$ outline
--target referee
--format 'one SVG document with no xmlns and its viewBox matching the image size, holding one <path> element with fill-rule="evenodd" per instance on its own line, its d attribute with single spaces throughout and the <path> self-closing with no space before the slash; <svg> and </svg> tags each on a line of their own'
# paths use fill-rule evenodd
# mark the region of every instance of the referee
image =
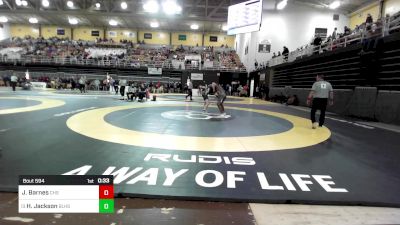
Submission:
<svg viewBox="0 0 400 225">
<path fill-rule="evenodd" d="M 321 112 L 319 119 L 319 127 L 322 127 L 324 123 L 325 117 L 325 113 L 328 102 L 328 97 L 329 99 L 329 105 L 333 105 L 333 90 L 332 85 L 328 82 L 324 80 L 324 76 L 322 75 L 317 75 L 316 80 L 316 82 L 314 83 L 307 99 L 307 105 L 310 105 L 312 99 L 312 107 L 311 114 L 312 128 L 315 129 L 317 128 L 317 122 L 316 124 L 315 114 L 317 110 L 320 110 Z"/>
</svg>

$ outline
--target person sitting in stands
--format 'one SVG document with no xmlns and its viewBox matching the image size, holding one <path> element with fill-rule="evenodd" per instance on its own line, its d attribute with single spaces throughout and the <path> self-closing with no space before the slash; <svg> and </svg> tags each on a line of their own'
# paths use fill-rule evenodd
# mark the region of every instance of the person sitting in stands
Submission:
<svg viewBox="0 0 400 225">
<path fill-rule="evenodd" d="M 371 28 L 373 21 L 372 15 L 369 13 L 368 14 L 365 22 L 366 26 L 366 30 L 369 31 Z"/>
<path fill-rule="evenodd" d="M 318 35 L 316 35 L 316 37 L 313 42 L 314 48 L 314 49 L 313 53 L 315 54 L 319 54 L 319 48 L 320 50 L 319 46 L 321 45 L 322 41 L 321 37 Z"/>
<path fill-rule="evenodd" d="M 351 33 L 350 27 L 349 29 L 346 25 L 344 28 L 344 36 L 350 35 Z"/>
<path fill-rule="evenodd" d="M 382 33 L 382 29 L 383 25 L 382 20 L 383 19 L 379 18 L 376 23 L 372 25 L 372 30 L 374 34 L 378 34 Z"/>
<path fill-rule="evenodd" d="M 314 47 L 315 46 L 320 46 L 322 42 L 322 40 L 320 36 L 318 35 L 317 34 L 313 42 Z M 333 39 L 335 39 L 334 37 Z"/>
</svg>

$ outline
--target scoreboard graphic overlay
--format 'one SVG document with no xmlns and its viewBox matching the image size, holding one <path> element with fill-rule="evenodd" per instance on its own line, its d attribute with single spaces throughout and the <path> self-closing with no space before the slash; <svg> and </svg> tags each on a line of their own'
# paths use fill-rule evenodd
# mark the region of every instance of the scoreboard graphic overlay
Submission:
<svg viewBox="0 0 400 225">
<path fill-rule="evenodd" d="M 18 189 L 19 201 L 19 213 L 114 213 L 114 197 L 113 176 L 106 175 L 100 176 L 91 175 L 79 176 L 47 175 L 39 176 L 37 175 L 19 176 L 19 185 Z"/>
</svg>

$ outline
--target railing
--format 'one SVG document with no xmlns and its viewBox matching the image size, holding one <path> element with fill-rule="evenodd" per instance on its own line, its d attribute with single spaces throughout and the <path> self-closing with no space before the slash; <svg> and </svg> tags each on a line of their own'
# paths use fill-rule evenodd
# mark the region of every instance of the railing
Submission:
<svg viewBox="0 0 400 225">
<path fill-rule="evenodd" d="M 302 46 L 295 51 L 289 53 L 286 57 L 283 55 L 273 58 L 268 61 L 268 65 L 271 67 L 284 63 L 288 62 L 292 62 L 300 58 L 307 57 L 311 55 L 334 50 L 338 48 L 346 47 L 349 45 L 356 43 L 362 43 L 367 40 L 372 38 L 383 37 L 387 36 L 393 31 L 400 29 L 400 14 L 398 13 L 393 16 L 388 18 L 382 18 L 383 20 L 382 25 L 377 25 L 375 28 L 375 32 L 371 32 L 366 30 L 355 34 L 351 34 L 341 38 L 335 39 L 317 46 L 310 44 Z M 372 30 L 372 24 L 371 27 Z"/>
<path fill-rule="evenodd" d="M 297 50 L 289 53 L 287 57 L 283 55 L 271 59 L 268 63 L 269 66 L 274 66 L 287 62 L 292 62 L 296 60 L 297 59 L 310 56 L 314 54 L 318 54 L 327 51 L 331 51 L 337 48 L 343 47 L 347 47 L 349 45 L 358 41 L 361 41 L 363 35 L 359 34 L 354 34 L 356 35 L 349 35 L 342 38 L 336 39 L 335 40 L 323 43 L 320 45 L 316 46 L 309 44 L 310 45 L 305 45 L 301 47 Z"/>
<path fill-rule="evenodd" d="M 173 64 L 167 61 L 153 61 L 139 60 L 117 59 L 119 58 L 111 59 L 89 59 L 70 57 L 66 58 L 62 57 L 57 57 L 35 56 L 31 56 L 25 55 L 18 59 L 10 59 L 6 57 L 1 57 L 0 62 L 7 63 L 26 65 L 27 64 L 44 64 L 67 65 L 72 65 L 95 66 L 101 67 L 124 68 L 159 68 L 179 70 L 215 70 L 225 72 L 246 72 L 246 69 L 237 67 L 234 68 L 221 66 L 205 67 L 202 68 L 199 64 L 197 65 L 187 64 L 183 66 L 173 66 Z"/>
</svg>

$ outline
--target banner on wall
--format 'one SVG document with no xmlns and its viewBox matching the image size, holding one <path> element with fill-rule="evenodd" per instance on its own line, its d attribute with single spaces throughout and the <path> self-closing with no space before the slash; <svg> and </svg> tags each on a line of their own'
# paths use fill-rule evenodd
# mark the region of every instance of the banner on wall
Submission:
<svg viewBox="0 0 400 225">
<path fill-rule="evenodd" d="M 186 41 L 187 40 L 187 36 L 183 34 L 179 34 L 178 39 L 178 40 L 182 41 Z"/>
<path fill-rule="evenodd" d="M 65 29 L 61 28 L 57 28 L 57 35 L 65 35 Z"/>
<path fill-rule="evenodd" d="M 315 28 L 315 37 L 319 36 L 320 37 L 323 39 L 325 39 L 327 36 L 327 28 Z"/>
<path fill-rule="evenodd" d="M 269 44 L 259 44 L 258 48 L 258 52 L 261 53 L 270 53 L 271 45 Z"/>
<path fill-rule="evenodd" d="M 162 68 L 148 68 L 148 74 L 151 75 L 162 75 Z"/>
<path fill-rule="evenodd" d="M 99 37 L 100 36 L 100 32 L 97 30 L 92 30 L 91 32 L 91 36 Z"/>
<path fill-rule="evenodd" d="M 127 37 L 131 38 L 135 37 L 135 33 L 133 32 L 124 32 L 124 35 Z"/>
<path fill-rule="evenodd" d="M 191 79 L 194 80 L 203 80 L 203 74 L 201 73 L 191 73 Z"/>
<path fill-rule="evenodd" d="M 209 39 L 210 42 L 218 42 L 218 36 L 210 36 Z"/>
<path fill-rule="evenodd" d="M 109 31 L 108 33 L 109 37 L 117 37 L 117 32 L 115 31 Z"/>
<path fill-rule="evenodd" d="M 144 33 L 144 39 L 152 39 L 152 33 Z"/>
<path fill-rule="evenodd" d="M 269 40 L 264 40 L 260 42 L 258 46 L 258 52 L 261 53 L 270 53 L 271 47 L 271 41 Z"/>
<path fill-rule="evenodd" d="M 263 74 L 260 74 L 260 81 L 265 81 L 265 73 L 261 73 Z"/>
</svg>

